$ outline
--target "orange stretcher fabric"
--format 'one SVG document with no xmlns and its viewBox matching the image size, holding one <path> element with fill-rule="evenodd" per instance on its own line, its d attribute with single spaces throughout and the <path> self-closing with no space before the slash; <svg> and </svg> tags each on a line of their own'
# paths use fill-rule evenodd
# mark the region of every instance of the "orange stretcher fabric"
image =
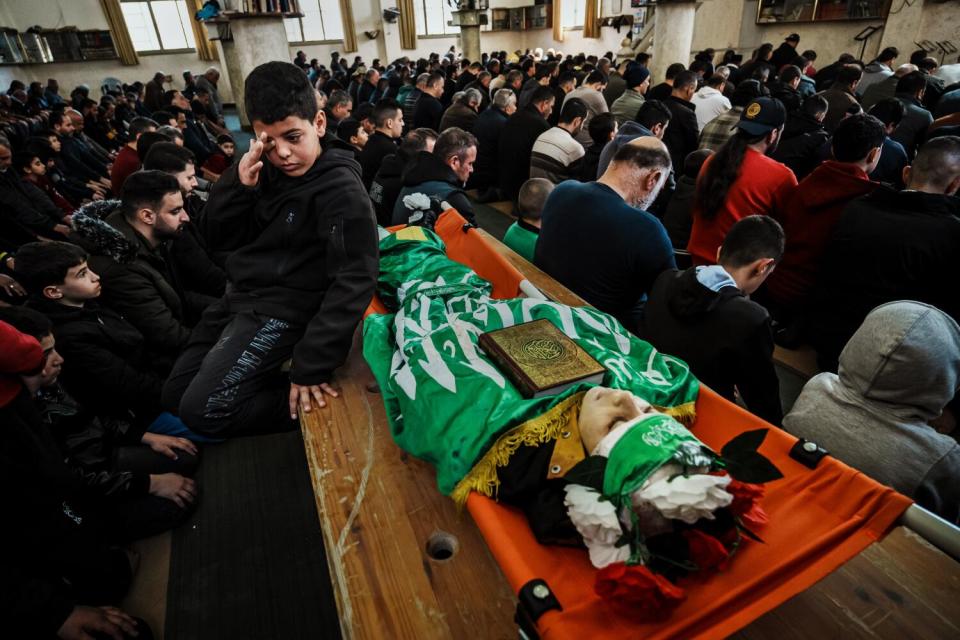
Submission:
<svg viewBox="0 0 960 640">
<path fill-rule="evenodd" d="M 721 397 L 707 387 L 701 387 L 692 432 L 715 450 L 743 431 L 761 428 L 770 429 L 760 450 L 783 472 L 784 478 L 767 484 L 763 506 L 769 516 L 769 524 L 755 532 L 766 542 L 745 541 L 726 570 L 679 582 L 688 596 L 666 622 L 639 624 L 610 610 L 593 592 L 595 572 L 584 549 L 539 545 L 521 512 L 474 493 L 466 504 L 514 592 L 536 577 L 546 581 L 564 609 L 545 613 L 537 623 L 541 636 L 549 640 L 614 639 L 721 638 L 733 633 L 827 575 L 887 533 L 912 501 L 829 456 L 812 470 L 788 457 L 796 439 Z M 473 268 L 479 275 L 494 284 L 494 298 L 515 297 L 523 276 L 474 232 L 462 232 L 463 218 L 449 210 L 439 220 L 435 230 L 446 241 L 448 257 Z M 375 299 L 367 313 L 385 311 Z"/>
<path fill-rule="evenodd" d="M 595 572 L 584 550 L 540 545 L 534 538 L 521 512 L 474 493 L 466 504 L 512 588 L 517 592 L 529 579 L 545 579 L 563 607 L 563 612 L 549 611 L 537 622 L 543 639 L 622 638 L 666 639 L 671 638 L 724 638 L 818 581 L 881 537 L 890 529 L 912 501 L 829 456 L 812 471 L 787 455 L 796 440 L 702 386 L 696 406 L 697 418 L 691 431 L 716 450 L 740 432 L 760 428 L 770 428 L 761 450 L 786 476 L 768 485 L 763 504 L 771 522 L 756 531 L 765 543 L 745 541 L 727 569 L 702 578 L 680 581 L 688 596 L 667 621 L 655 624 L 637 624 L 613 612 L 592 592 Z"/>
</svg>

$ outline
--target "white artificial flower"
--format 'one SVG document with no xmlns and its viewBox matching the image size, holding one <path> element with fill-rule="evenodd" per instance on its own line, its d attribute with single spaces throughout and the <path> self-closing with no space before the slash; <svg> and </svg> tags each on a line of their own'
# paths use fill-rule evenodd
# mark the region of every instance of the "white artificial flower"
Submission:
<svg viewBox="0 0 960 640">
<path fill-rule="evenodd" d="M 701 518 L 713 519 L 715 510 L 728 506 L 733 501 L 733 496 L 725 490 L 730 481 L 730 476 L 714 476 L 695 472 L 687 476 L 681 475 L 683 469 L 677 464 L 666 464 L 656 471 L 645 481 L 641 488 L 633 493 L 632 501 L 636 509 L 647 504 L 651 505 L 666 518 L 680 520 L 691 525 Z"/>
<path fill-rule="evenodd" d="M 564 501 L 568 515 L 587 546 L 592 564 L 597 568 L 602 568 L 612 563 L 627 560 L 630 555 L 629 545 L 615 546 L 623 534 L 615 507 L 612 502 L 600 499 L 602 494 L 583 485 L 570 484 L 565 487 L 566 496 Z"/>
<path fill-rule="evenodd" d="M 589 556 L 591 563 L 595 568 L 600 569 L 604 568 L 609 565 L 619 562 L 626 562 L 630 557 L 630 546 L 626 544 L 622 546 L 618 547 L 611 544 L 602 544 L 585 538 L 584 541 L 588 549 Z"/>
<path fill-rule="evenodd" d="M 421 210 L 419 211 L 429 210 L 431 206 L 430 198 L 426 194 L 417 192 L 403 197 L 403 203 L 406 208 L 410 210 Z"/>
</svg>

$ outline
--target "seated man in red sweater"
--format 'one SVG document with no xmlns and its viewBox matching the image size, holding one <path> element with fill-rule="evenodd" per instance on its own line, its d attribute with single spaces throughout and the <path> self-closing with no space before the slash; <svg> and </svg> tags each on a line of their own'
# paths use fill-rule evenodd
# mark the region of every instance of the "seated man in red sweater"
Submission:
<svg viewBox="0 0 960 640">
<path fill-rule="evenodd" d="M 832 141 L 833 160 L 825 161 L 801 182 L 779 217 L 786 235 L 786 247 L 783 260 L 765 284 L 768 307 L 780 321 L 795 316 L 807 302 L 817 278 L 822 255 L 845 206 L 854 199 L 872 192 L 880 184 L 870 180 L 869 175 L 877 166 L 885 136 L 884 124 L 869 114 L 847 117 L 837 126 Z"/>
<path fill-rule="evenodd" d="M 142 117 L 136 117 L 130 123 L 128 133 L 129 138 L 127 143 L 120 149 L 113 163 L 110 174 L 111 184 L 111 189 L 115 197 L 119 197 L 124 182 L 129 175 L 140 169 L 141 163 L 137 153 L 137 141 L 144 132 L 155 132 L 158 125 L 153 119 Z"/>
<path fill-rule="evenodd" d="M 796 177 L 790 169 L 765 155 L 776 149 L 786 120 L 786 111 L 778 99 L 760 97 L 746 105 L 737 124 L 737 132 L 712 156 L 705 162 L 698 177 L 693 204 L 694 220 L 687 248 L 695 266 L 715 264 L 718 250 L 730 228 L 740 219 L 755 214 L 770 215 L 782 211 L 797 186 Z"/>
</svg>

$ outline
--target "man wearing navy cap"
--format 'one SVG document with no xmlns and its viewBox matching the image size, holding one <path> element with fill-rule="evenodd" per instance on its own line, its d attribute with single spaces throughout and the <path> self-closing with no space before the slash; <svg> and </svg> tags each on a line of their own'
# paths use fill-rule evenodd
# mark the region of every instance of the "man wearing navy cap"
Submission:
<svg viewBox="0 0 960 640">
<path fill-rule="evenodd" d="M 623 94 L 613 102 L 610 110 L 617 122 L 618 126 L 622 126 L 626 122 L 634 119 L 645 100 L 644 96 L 650 84 L 650 73 L 648 69 L 636 63 L 632 63 L 628 67 L 624 75 L 627 88 Z"/>
</svg>

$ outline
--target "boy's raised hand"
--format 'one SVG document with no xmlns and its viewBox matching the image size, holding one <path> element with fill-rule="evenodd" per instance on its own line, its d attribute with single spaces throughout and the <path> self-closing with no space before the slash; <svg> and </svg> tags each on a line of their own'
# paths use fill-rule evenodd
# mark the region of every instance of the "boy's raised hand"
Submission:
<svg viewBox="0 0 960 640">
<path fill-rule="evenodd" d="M 239 178 L 242 184 L 249 187 L 254 187 L 258 184 L 260 172 L 263 166 L 262 156 L 266 146 L 267 137 L 266 132 L 262 132 L 258 138 L 253 139 L 247 152 L 241 157 L 238 167 L 238 172 Z"/>
</svg>

